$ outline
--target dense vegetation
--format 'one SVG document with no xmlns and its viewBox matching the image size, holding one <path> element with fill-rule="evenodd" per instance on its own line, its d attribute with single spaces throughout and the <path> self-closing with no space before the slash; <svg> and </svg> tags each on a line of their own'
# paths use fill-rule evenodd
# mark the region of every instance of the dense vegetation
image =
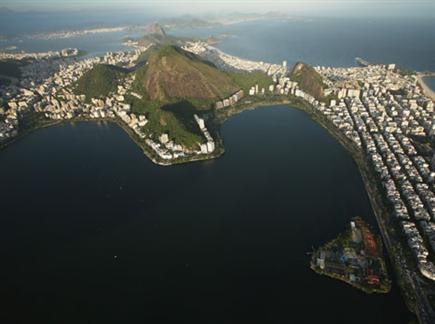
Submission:
<svg viewBox="0 0 435 324">
<path fill-rule="evenodd" d="M 363 233 L 360 242 L 353 240 L 352 230 L 349 228 L 343 233 L 342 233 L 335 239 L 326 243 L 323 247 L 313 253 L 311 263 L 311 268 L 317 272 L 348 283 L 355 287 L 360 289 L 368 293 L 388 293 L 391 288 L 391 282 L 388 276 L 387 268 L 382 255 L 382 242 L 381 237 L 373 236 L 376 241 L 378 254 L 372 254 L 368 251 L 364 242 Z M 365 279 L 368 269 L 379 278 L 379 283 L 372 284 Z M 322 252 L 330 254 L 325 260 L 325 268 L 320 268 L 317 264 L 317 259 Z M 356 217 L 352 220 L 364 225 L 357 225 L 360 230 L 364 229 L 369 230 L 368 226 L 362 222 L 361 218 Z M 349 274 L 352 273 L 361 279 L 358 280 L 349 280 Z M 343 267 L 343 272 L 337 271 L 333 266 L 338 264 Z M 352 261 L 343 257 L 348 253 L 352 253 Z M 328 265 L 333 264 L 332 268 L 328 269 Z M 353 260 L 358 259 L 357 263 Z"/>
<path fill-rule="evenodd" d="M 290 77 L 292 81 L 298 82 L 299 88 L 315 97 L 318 100 L 322 100 L 324 97 L 324 85 L 322 77 L 314 68 L 307 64 L 303 63 L 297 63 L 293 68 L 292 72 Z"/>
<path fill-rule="evenodd" d="M 397 67 L 397 70 L 396 68 L 397 73 L 398 73 L 403 76 L 411 76 L 416 74 L 416 72 L 404 67 Z"/>
<path fill-rule="evenodd" d="M 218 99 L 223 99 L 240 89 L 240 88 L 227 73 L 220 71 L 211 63 L 203 60 L 197 56 L 174 46 L 164 46 L 159 51 L 152 53 L 144 66 L 138 70 L 136 76 L 135 89 L 152 101 L 159 101 L 163 103 L 173 103 L 182 100 L 192 101 L 198 109 L 206 109 L 210 108 L 210 104 Z"/>
<path fill-rule="evenodd" d="M 132 91 L 140 95 L 142 99 L 132 95 L 126 95 L 126 102 L 131 105 L 132 112 L 138 115 L 146 115 L 149 122 L 142 130 L 148 134 L 152 134 L 155 139 L 162 133 L 166 133 L 178 143 L 190 148 L 197 148 L 197 144 L 204 141 L 202 134 L 192 115 L 199 111 L 211 113 L 214 105 L 217 101 L 226 98 L 241 89 L 248 93 L 250 88 L 258 84 L 260 89 L 263 88 L 267 89 L 272 82 L 271 78 L 263 73 L 227 73 L 218 69 L 211 63 L 193 54 L 173 45 L 158 45 L 145 52 L 135 73 L 135 80 L 132 87 Z M 97 65 L 89 71 L 75 84 L 74 91 L 78 94 L 85 94 L 88 102 L 93 98 L 105 97 L 110 93 L 115 91 L 120 80 L 128 73 L 120 67 L 105 65 Z"/>
<path fill-rule="evenodd" d="M 197 109 L 188 101 L 182 101 L 172 104 L 163 104 L 157 101 L 141 100 L 132 96 L 127 96 L 126 99 L 131 105 L 133 113 L 141 115 L 146 115 L 149 121 L 143 130 L 147 134 L 153 134 L 155 138 L 156 138 L 163 133 L 168 133 L 171 138 L 175 138 L 177 143 L 181 144 L 189 148 L 197 148 L 197 143 L 203 142 L 202 136 L 193 116 Z"/>
<path fill-rule="evenodd" d="M 127 97 L 134 113 L 147 115 L 149 122 L 144 130 L 158 135 L 166 131 L 172 137 L 177 138 L 177 142 L 191 148 L 195 147 L 197 143 L 202 141 L 200 131 L 193 118 L 193 114 L 199 111 L 211 111 L 216 101 L 223 99 L 241 89 L 247 94 L 252 86 L 258 84 L 260 89 L 263 88 L 267 89 L 272 82 L 271 77 L 259 72 L 253 73 L 228 73 L 218 70 L 213 64 L 170 44 L 169 46 L 156 46 L 140 59 L 147 62 L 136 71 L 136 79 L 133 85 L 133 91 L 141 95 L 144 99 L 139 99 L 132 96 Z"/>
<path fill-rule="evenodd" d="M 152 55 L 153 55 L 159 51 L 160 46 L 158 45 L 153 45 L 148 49 L 140 54 L 140 55 L 137 61 L 137 64 L 146 63 Z"/>
<path fill-rule="evenodd" d="M 116 66 L 101 64 L 96 65 L 90 70 L 83 75 L 76 83 L 73 87 L 76 94 L 84 94 L 86 97 L 86 101 L 89 102 L 93 98 L 107 97 L 110 93 L 116 91 L 117 87 L 122 79 L 125 77 L 127 72 L 123 69 Z"/>
<path fill-rule="evenodd" d="M 233 81 L 242 89 L 243 89 L 246 95 L 249 93 L 249 89 L 257 84 L 258 84 L 260 91 L 263 87 L 267 91 L 270 85 L 273 84 L 271 77 L 264 73 L 260 72 L 244 73 L 245 72 L 236 73 L 238 72 L 229 73 L 229 74 Z"/>
<path fill-rule="evenodd" d="M 219 70 L 211 63 L 191 53 L 171 45 L 157 46 L 140 59 L 147 62 L 136 71 L 136 79 L 133 85 L 133 91 L 141 95 L 144 99 L 139 99 L 129 95 L 127 99 L 131 106 L 134 113 L 147 115 L 149 122 L 144 130 L 157 135 L 166 132 L 178 142 L 190 148 L 195 147 L 197 143 L 203 141 L 198 127 L 193 118 L 193 114 L 198 111 L 211 111 L 216 101 L 226 98 L 241 89 L 247 93 L 252 86 L 258 84 L 260 88 L 267 88 L 272 82 L 271 78 L 263 73 L 227 73 Z"/>
</svg>

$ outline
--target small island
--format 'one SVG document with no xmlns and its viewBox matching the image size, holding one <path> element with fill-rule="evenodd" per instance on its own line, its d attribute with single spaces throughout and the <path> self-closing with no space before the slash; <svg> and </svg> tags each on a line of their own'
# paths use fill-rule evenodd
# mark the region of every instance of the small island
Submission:
<svg viewBox="0 0 435 324">
<path fill-rule="evenodd" d="M 357 217 L 351 221 L 348 229 L 337 238 L 327 243 L 312 254 L 311 265 L 311 269 L 320 274 L 328 276 L 345 282 L 367 293 L 388 293 L 391 288 L 391 282 L 388 276 L 385 262 L 382 253 L 382 242 L 380 238 L 374 235 L 361 218 Z"/>
</svg>

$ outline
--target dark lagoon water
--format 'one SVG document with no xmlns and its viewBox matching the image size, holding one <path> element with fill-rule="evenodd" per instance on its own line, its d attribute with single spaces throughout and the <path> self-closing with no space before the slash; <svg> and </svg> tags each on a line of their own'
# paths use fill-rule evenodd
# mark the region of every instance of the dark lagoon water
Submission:
<svg viewBox="0 0 435 324">
<path fill-rule="evenodd" d="M 0 253 L 2 257 L 0 272 L 2 283 L 0 322 L 35 323 L 392 323 L 406 323 L 409 316 L 396 285 L 388 295 L 367 295 L 343 283 L 317 275 L 309 269 L 309 251 L 342 232 L 352 216 L 360 215 L 376 228 L 376 223 L 358 170 L 348 153 L 324 130 L 303 113 L 286 107 L 272 107 L 242 113 L 229 120 L 222 129 L 226 150 L 225 155 L 217 160 L 171 167 L 160 167 L 152 164 L 122 130 L 115 125 L 90 123 L 65 124 L 39 130 L 15 143 L 0 153 L 1 182 Z"/>
<path fill-rule="evenodd" d="M 360 215 L 377 229 L 374 217 L 357 168 L 346 151 L 321 128 L 298 110 L 276 107 L 241 113 L 223 126 L 226 154 L 218 160 L 165 168 L 152 164 L 122 130 L 113 125 L 88 123 L 66 124 L 40 130 L 18 141 L 0 153 L 0 238 L 2 290 L 0 305 L 0 322 L 45 323 L 296 323 L 407 323 L 409 316 L 396 285 L 388 296 L 370 296 L 342 283 L 316 275 L 308 267 L 309 257 L 306 253 L 343 231 L 351 217 Z M 352 66 L 357 55 L 377 64 L 393 62 L 414 70 L 435 70 L 435 21 L 375 20 L 353 20 L 320 18 L 307 21 L 246 23 L 218 28 L 172 31 L 178 35 L 202 37 L 228 32 L 234 35 L 217 45 L 224 51 L 242 57 L 279 63 L 285 59 L 290 65 L 300 60 L 317 65 Z M 24 41 L 17 46 L 28 51 L 79 47 L 94 55 L 122 49 L 123 33 L 109 33 L 56 41 Z M 47 27 L 41 18 L 34 27 L 23 23 L 21 32 L 56 30 L 67 21 L 60 16 Z M 68 27 L 88 26 L 89 22 L 78 19 Z M 97 16 L 91 23 L 99 27 Z M 434 79 L 427 79 L 435 89 Z"/>
</svg>

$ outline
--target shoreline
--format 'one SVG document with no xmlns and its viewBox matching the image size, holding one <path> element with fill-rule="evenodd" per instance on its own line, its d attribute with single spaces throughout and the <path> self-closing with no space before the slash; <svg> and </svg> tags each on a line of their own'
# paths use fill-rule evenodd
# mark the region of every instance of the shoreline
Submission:
<svg viewBox="0 0 435 324">
<path fill-rule="evenodd" d="M 417 80 L 419 84 L 423 91 L 423 93 L 433 101 L 435 102 L 435 91 L 430 87 L 427 84 L 424 80 L 424 76 L 420 75 L 422 74 L 417 73 Z"/>
<path fill-rule="evenodd" d="M 259 101 L 247 104 L 240 104 L 234 107 L 227 116 L 223 119 L 221 117 L 213 118 L 210 127 L 216 135 L 216 150 L 211 154 L 204 154 L 170 160 L 166 160 L 159 158 L 157 154 L 132 130 L 121 120 L 117 118 L 103 118 L 77 117 L 70 119 L 55 120 L 45 119 L 39 124 L 21 130 L 15 137 L 11 138 L 0 144 L 0 151 L 12 144 L 37 130 L 64 123 L 87 122 L 107 122 L 115 124 L 124 130 L 135 144 L 141 149 L 145 156 L 155 164 L 161 166 L 169 166 L 216 159 L 224 154 L 225 150 L 223 141 L 220 135 L 220 129 L 224 122 L 234 115 L 249 110 L 254 110 L 257 108 L 262 107 L 282 105 L 291 105 L 294 103 L 290 100 L 274 100 L 272 101 Z M 226 109 L 226 113 L 230 110 Z M 40 113 L 32 113 L 36 114 Z"/>
<path fill-rule="evenodd" d="M 351 286 L 362 291 L 367 294 L 387 294 L 391 291 L 390 287 L 387 291 L 379 289 L 374 288 L 370 290 L 364 286 L 360 285 L 358 285 L 342 277 L 343 276 L 333 274 L 326 271 L 321 270 L 310 264 L 310 269 L 320 276 L 323 276 L 338 280 Z"/>
<path fill-rule="evenodd" d="M 210 160 L 220 157 L 224 152 L 222 141 L 219 139 L 215 152 L 212 154 L 193 156 L 190 158 L 180 158 L 172 161 L 159 158 L 155 152 L 140 138 L 126 124 L 120 120 L 115 118 L 100 118 L 76 117 L 76 118 L 61 120 L 46 120 L 41 124 L 27 128 L 21 131 L 14 137 L 0 144 L 0 152 L 8 147 L 17 141 L 38 130 L 61 124 L 66 124 L 68 123 L 73 124 L 77 122 L 95 122 L 93 123 L 104 122 L 111 123 L 116 125 L 126 132 L 132 141 L 141 149 L 143 154 L 153 163 L 160 166 L 170 166 L 180 164 Z"/>
<path fill-rule="evenodd" d="M 108 122 L 116 124 L 124 130 L 127 134 L 140 148 L 146 157 L 152 162 L 160 166 L 167 166 L 216 159 L 225 153 L 224 144 L 220 134 L 220 129 L 225 122 L 233 116 L 246 111 L 282 105 L 304 112 L 316 123 L 328 132 L 351 156 L 359 171 L 375 217 L 390 261 L 394 271 L 394 280 L 396 280 L 408 309 L 418 317 L 421 323 L 429 323 L 428 319 L 424 319 L 419 316 L 427 312 L 420 310 L 425 306 L 417 301 L 418 297 L 415 291 L 420 289 L 416 285 L 417 278 L 412 278 L 408 270 L 403 268 L 404 259 L 407 267 L 411 264 L 410 269 L 415 273 L 419 274 L 414 265 L 406 254 L 403 245 L 394 228 L 389 223 L 391 212 L 386 203 L 379 182 L 376 178 L 364 153 L 347 138 L 324 116 L 315 111 L 313 107 L 304 101 L 291 97 L 281 98 L 271 100 L 264 100 L 253 102 L 247 104 L 241 103 L 237 106 L 218 112 L 212 121 L 213 129 L 217 135 L 215 153 L 211 155 L 204 155 L 170 161 L 159 159 L 155 153 L 126 125 L 122 121 L 115 119 L 107 119 L 76 118 L 69 120 L 58 120 L 50 122 L 27 129 L 10 141 L 0 145 L 0 150 L 38 129 L 48 127 L 67 122 Z M 420 298 L 425 297 L 420 294 Z"/>
<path fill-rule="evenodd" d="M 234 113 L 227 117 L 227 119 L 235 114 L 240 113 L 246 110 L 253 110 L 259 107 L 269 106 L 284 105 L 297 109 L 305 113 L 316 123 L 324 129 L 349 153 L 357 167 L 361 176 L 368 197 L 383 241 L 385 245 L 388 258 L 394 274 L 393 278 L 396 282 L 401 292 L 402 296 L 409 311 L 417 316 L 420 323 L 431 323 L 431 318 L 423 317 L 423 314 L 432 314 L 426 309 L 430 304 L 423 292 L 420 283 L 419 272 L 414 263 L 411 256 L 405 252 L 404 243 L 397 233 L 395 227 L 390 224 L 390 220 L 392 212 L 387 203 L 382 190 L 381 185 L 374 172 L 364 152 L 357 147 L 346 137 L 327 119 L 314 110 L 312 106 L 304 102 L 295 102 L 291 100 L 282 101 L 269 103 L 265 102 L 259 102 Z"/>
<path fill-rule="evenodd" d="M 381 294 L 388 294 L 391 290 L 391 280 L 389 279 L 387 267 L 385 261 L 385 255 L 382 248 L 382 239 L 377 235 L 372 233 L 370 227 L 360 217 L 356 217 L 351 220 L 358 222 L 360 227 L 364 226 L 374 237 L 378 246 L 377 251 L 380 255 L 370 255 L 365 253 L 366 249 L 362 240 L 356 243 L 352 237 L 352 229 L 349 227 L 332 240 L 328 241 L 313 251 L 310 262 L 310 268 L 318 274 L 342 281 L 368 294 L 376 293 Z M 368 259 L 378 261 L 380 268 L 375 275 L 379 277 L 379 282 L 375 285 L 365 282 L 361 279 L 352 281 L 347 275 L 348 271 L 352 273 L 354 267 L 345 265 L 344 273 L 340 273 L 333 270 L 328 270 L 326 264 L 326 257 L 323 257 L 323 267 L 317 263 L 317 258 L 321 257 L 321 253 L 334 252 L 338 251 L 343 256 L 346 249 L 350 248 L 353 250 L 362 248 L 360 253 L 362 258 L 367 261 Z M 352 242 L 359 245 L 357 247 L 349 247 L 348 244 Z M 358 269 L 365 269 L 365 265 Z"/>
<path fill-rule="evenodd" d="M 394 224 L 390 224 L 390 220 L 392 212 L 387 203 L 382 190 L 381 185 L 374 172 L 367 158 L 362 151 L 357 148 L 354 144 L 336 129 L 334 125 L 328 120 L 321 115 L 301 109 L 309 115 L 313 121 L 317 123 L 323 128 L 335 139 L 340 143 L 351 156 L 358 168 L 360 174 L 374 214 L 384 244 L 386 248 L 388 258 L 393 269 L 393 281 L 395 280 L 400 290 L 405 303 L 409 311 L 418 317 L 419 323 L 431 323 L 432 318 L 423 317 L 423 314 L 432 314 L 426 309 L 430 304 L 423 292 L 420 283 L 419 272 L 414 263 L 411 256 L 405 252 L 403 240 L 397 234 Z"/>
</svg>

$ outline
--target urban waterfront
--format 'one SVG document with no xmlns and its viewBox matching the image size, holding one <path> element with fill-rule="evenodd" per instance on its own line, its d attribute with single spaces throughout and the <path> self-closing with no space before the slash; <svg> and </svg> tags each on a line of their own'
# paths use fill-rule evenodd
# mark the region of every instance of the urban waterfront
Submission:
<svg viewBox="0 0 435 324">
<path fill-rule="evenodd" d="M 9 310 L 1 316 L 19 316 L 23 322 L 46 320 L 76 323 L 82 319 L 101 322 L 137 321 L 198 323 L 247 322 L 263 323 L 296 321 L 310 323 L 407 323 L 409 316 L 396 284 L 390 294 L 379 296 L 364 294 L 344 284 L 317 275 L 309 270 L 309 252 L 342 231 L 351 217 L 359 215 L 372 225 L 376 224 L 358 169 L 347 152 L 324 130 L 303 113 L 286 107 L 272 107 L 243 113 L 230 119 L 222 129 L 227 154 L 217 160 L 172 167 L 160 167 L 151 163 L 120 128 L 112 124 L 96 123 L 63 124 L 34 132 L 1 152 L 0 163 L 1 170 L 20 170 L 3 174 L 0 186 L 3 214 L 1 221 L 3 266 L 1 276 L 9 278 L 2 297 L 2 306 Z M 24 306 L 28 312 L 18 312 Z M 317 311 L 307 313 L 311 307 Z"/>
<path fill-rule="evenodd" d="M 435 34 L 427 31 L 435 29 L 435 20 L 389 19 L 367 19 L 359 18 L 355 19 L 337 18 L 309 18 L 286 21 L 278 21 L 274 20 L 257 22 L 249 22 L 215 28 L 189 29 L 174 30 L 174 34 L 190 37 L 204 37 L 228 33 L 230 37 L 226 37 L 216 45 L 224 52 L 247 59 L 277 63 L 287 60 L 289 67 L 293 66 L 296 62 L 301 61 L 314 65 L 342 67 L 356 66 L 355 57 L 361 57 L 372 63 L 379 64 L 394 63 L 405 68 L 417 71 L 435 71 Z"/>
<path fill-rule="evenodd" d="M 350 155 L 323 129 L 302 112 L 280 105 L 244 112 L 231 118 L 222 128 L 225 154 L 216 160 L 161 168 L 152 163 L 120 127 L 106 122 L 67 122 L 34 132 L 18 140 L 0 152 L 0 192 L 3 211 L 1 220 L 3 267 L 0 273 L 7 281 L 1 303 L 4 310 L 0 322 L 63 322 L 238 323 L 408 323 L 412 317 L 405 305 L 390 265 L 393 284 L 391 292 L 381 296 L 364 294 L 340 282 L 317 275 L 309 270 L 310 252 L 335 237 L 345 229 L 352 217 L 361 216 L 379 235 L 379 230 L 358 170 Z M 300 60 L 316 65 L 344 67 L 354 66 L 357 55 L 373 63 L 396 63 L 400 66 L 419 71 L 434 71 L 434 34 L 425 32 L 435 26 L 432 21 L 355 21 L 348 30 L 349 19 L 315 19 L 288 21 L 249 22 L 214 28 L 169 30 L 176 35 L 205 38 L 211 35 L 224 35 L 216 46 L 227 53 L 249 59 L 281 64 L 284 59 L 290 68 Z M 43 51 L 72 47 L 86 50 L 88 57 L 126 49 L 121 42 L 130 32 L 118 32 L 59 39 L 40 40 L 29 38 L 17 43 L 17 38 L 0 42 L 1 47 L 18 45 L 18 50 Z M 435 90 L 435 78 L 425 78 L 426 84 Z"/>
<path fill-rule="evenodd" d="M 279 64 L 286 59 L 290 67 L 299 61 L 315 65 L 346 67 L 355 66 L 355 57 L 362 57 L 373 63 L 383 64 L 390 62 L 406 68 L 418 71 L 435 71 L 435 34 L 426 32 L 435 28 L 434 20 L 378 19 L 312 18 L 286 21 L 271 20 L 247 22 L 233 25 L 209 28 L 190 28 L 170 29 L 168 33 L 180 36 L 206 39 L 210 35 L 218 36 L 225 35 L 217 45 L 220 49 L 229 54 L 253 60 L 270 62 Z M 138 37 L 139 31 L 133 32 L 116 32 L 95 34 L 63 39 L 35 39 L 23 37 L 16 37 L 0 42 L 0 49 L 16 45 L 18 51 L 36 52 L 41 51 L 58 50 L 69 47 L 77 47 L 92 55 L 101 55 L 109 51 L 127 50 L 128 48 L 122 45 L 122 40 L 126 37 Z M 141 21 L 136 18 L 135 23 L 145 24 L 154 20 L 145 16 Z M 120 21 L 125 25 L 129 21 Z M 66 22 L 69 17 L 63 17 Z M 69 24 L 76 23 L 76 19 Z"/>
</svg>

